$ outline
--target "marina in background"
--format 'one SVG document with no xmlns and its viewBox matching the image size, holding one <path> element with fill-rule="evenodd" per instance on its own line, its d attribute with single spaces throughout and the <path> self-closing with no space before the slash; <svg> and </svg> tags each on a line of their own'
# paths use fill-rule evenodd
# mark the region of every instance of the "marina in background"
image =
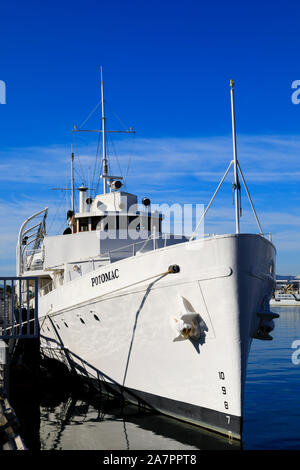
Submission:
<svg viewBox="0 0 300 470">
<path fill-rule="evenodd" d="M 277 276 L 276 282 L 276 286 L 270 300 L 270 305 L 275 306 L 300 306 L 300 276 Z"/>
</svg>

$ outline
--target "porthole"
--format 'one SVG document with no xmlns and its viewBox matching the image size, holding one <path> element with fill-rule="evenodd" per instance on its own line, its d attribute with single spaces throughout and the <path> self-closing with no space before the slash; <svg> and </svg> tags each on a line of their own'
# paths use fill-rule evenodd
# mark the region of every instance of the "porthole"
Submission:
<svg viewBox="0 0 300 470">
<path fill-rule="evenodd" d="M 80 317 L 80 321 L 84 324 L 85 324 L 84 320 L 81 318 Z"/>
<path fill-rule="evenodd" d="M 67 328 L 68 328 L 68 325 L 65 321 L 64 323 Z"/>
<path fill-rule="evenodd" d="M 94 314 L 94 316 L 95 320 L 100 321 L 100 320 L 96 314 Z"/>
</svg>

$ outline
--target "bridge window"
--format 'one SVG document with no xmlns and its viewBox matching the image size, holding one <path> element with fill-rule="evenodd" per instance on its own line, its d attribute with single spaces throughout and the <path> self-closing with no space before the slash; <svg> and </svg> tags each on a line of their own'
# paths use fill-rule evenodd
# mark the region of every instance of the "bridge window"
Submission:
<svg viewBox="0 0 300 470">
<path fill-rule="evenodd" d="M 96 217 L 92 217 L 91 220 L 91 230 L 96 230 L 99 223 L 104 217 L 105 216 L 100 216 Z"/>
<path fill-rule="evenodd" d="M 89 227 L 88 226 L 88 219 L 86 218 L 84 219 L 80 219 L 79 222 L 79 230 L 80 232 L 87 231 L 88 231 Z"/>
</svg>

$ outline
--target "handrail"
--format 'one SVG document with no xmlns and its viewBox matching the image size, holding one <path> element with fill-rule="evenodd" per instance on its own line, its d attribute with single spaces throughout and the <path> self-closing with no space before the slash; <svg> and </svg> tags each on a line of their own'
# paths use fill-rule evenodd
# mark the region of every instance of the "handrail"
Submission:
<svg viewBox="0 0 300 470">
<path fill-rule="evenodd" d="M 45 290 L 45 294 L 42 294 L 45 295 L 53 290 L 53 282 L 51 278 L 51 281 L 50 281 L 41 288 L 39 292 L 40 298 L 42 295 L 41 290 Z"/>
<path fill-rule="evenodd" d="M 45 232 L 45 223 L 48 210 L 48 206 L 46 208 L 35 213 L 24 221 L 20 228 L 18 236 L 17 251 L 16 255 L 17 261 L 17 273 L 20 277 L 24 269 L 24 263 L 22 249 L 22 242 L 24 234 L 28 233 L 35 228 L 39 227 L 36 235 L 35 242 L 39 243 L 43 236 Z M 42 221 L 34 226 L 29 228 L 25 232 L 24 230 L 28 223 L 33 219 L 44 213 Z"/>
<path fill-rule="evenodd" d="M 160 234 L 160 235 L 156 233 L 157 234 L 151 234 L 147 239 L 138 241 L 139 242 L 134 242 L 130 244 L 113 249 L 103 253 L 103 256 L 111 253 L 121 251 L 126 248 L 128 248 L 139 245 L 143 243 L 143 246 L 141 247 L 141 251 L 144 248 L 151 239 L 155 238 L 156 240 L 161 238 L 162 240 L 165 239 L 166 235 L 173 235 L 164 233 Z"/>
</svg>

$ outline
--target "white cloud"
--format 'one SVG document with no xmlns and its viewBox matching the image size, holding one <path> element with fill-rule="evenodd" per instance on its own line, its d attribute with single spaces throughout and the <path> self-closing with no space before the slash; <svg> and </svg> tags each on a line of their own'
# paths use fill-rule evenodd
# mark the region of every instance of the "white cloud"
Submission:
<svg viewBox="0 0 300 470">
<path fill-rule="evenodd" d="M 130 177 L 146 177 L 156 180 L 187 176 L 195 176 L 203 180 L 218 181 L 225 171 L 232 157 L 232 145 L 231 136 L 226 137 L 170 138 L 151 139 L 136 138 L 134 142 L 122 141 L 117 141 L 110 159 L 112 166 L 117 170 L 117 162 L 115 154 L 115 149 L 119 151 L 118 159 L 125 174 L 129 157 L 132 156 Z M 245 171 L 247 180 L 260 182 L 273 180 L 300 179 L 300 165 L 299 161 L 300 145 L 300 138 L 296 136 L 281 137 L 269 136 L 247 136 L 241 135 L 238 139 L 238 157 L 242 167 Z M 69 178 L 70 149 L 65 145 L 54 145 L 46 148 L 40 147 L 15 148 L 0 152 L 0 179 L 4 181 L 33 182 L 37 180 L 55 183 Z M 79 148 L 80 157 L 75 162 L 75 167 L 78 176 L 87 178 L 88 166 L 93 174 L 94 166 L 95 147 L 86 144 Z"/>
<path fill-rule="evenodd" d="M 232 141 L 230 136 L 220 137 L 180 138 L 162 138 L 152 139 L 136 138 L 132 141 L 117 141 L 115 147 L 119 157 L 111 156 L 112 171 L 119 173 L 119 163 L 125 176 L 129 160 L 132 155 L 126 191 L 150 196 L 157 202 L 190 202 L 207 204 L 232 158 Z M 48 226 L 54 227 L 54 215 L 58 215 L 59 231 L 65 226 L 65 212 L 68 207 L 69 192 L 63 195 L 48 191 L 52 187 L 70 187 L 70 147 L 66 145 L 54 145 L 46 148 L 38 147 L 8 149 L 0 151 L 0 176 L 1 184 L 9 189 L 16 188 L 13 197 L 10 193 L 9 199 L 0 201 L 1 221 L 5 220 L 5 226 L 0 227 L 0 256 L 7 267 L 9 258 L 14 262 L 16 237 L 21 224 L 28 216 L 47 205 L 50 209 Z M 238 156 L 253 198 L 259 205 L 258 215 L 264 231 L 272 231 L 274 240 L 281 251 L 294 251 L 294 264 L 299 263 L 300 253 L 299 235 L 300 227 L 299 203 L 287 196 L 287 184 L 300 182 L 300 138 L 296 136 L 237 136 Z M 212 233 L 232 232 L 234 230 L 231 192 L 232 172 L 224 193 L 223 187 L 208 214 L 206 226 Z M 95 147 L 85 144 L 79 148 L 80 158 L 75 159 L 76 179 L 79 183 L 88 184 L 88 167 L 92 183 L 94 172 L 97 176 L 101 167 L 94 168 Z M 240 223 L 244 231 L 258 231 L 254 220 L 243 196 L 243 216 Z M 281 194 L 288 199 L 284 210 L 273 205 L 273 198 L 280 199 Z M 19 189 L 22 182 L 31 184 L 30 189 Z M 265 193 L 272 194 L 272 200 L 266 200 Z M 254 195 L 250 189 L 255 185 Z M 55 204 L 55 197 L 60 201 Z"/>
</svg>

